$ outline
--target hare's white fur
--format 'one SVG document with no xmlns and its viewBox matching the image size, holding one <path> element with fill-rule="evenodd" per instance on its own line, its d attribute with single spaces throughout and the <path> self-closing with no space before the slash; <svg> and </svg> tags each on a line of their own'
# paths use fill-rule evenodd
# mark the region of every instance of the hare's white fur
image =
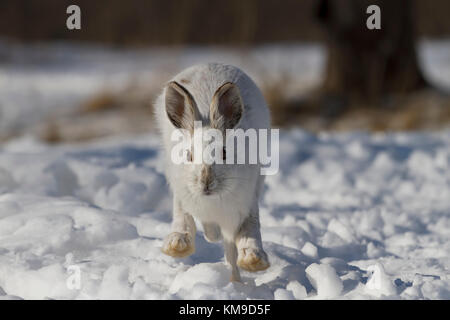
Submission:
<svg viewBox="0 0 450 320">
<path fill-rule="evenodd" d="M 234 280 L 239 280 L 239 274 L 235 265 L 236 258 L 240 261 L 262 258 L 263 266 L 248 266 L 247 270 L 260 270 L 269 266 L 264 250 L 263 252 L 259 226 L 258 200 L 265 176 L 260 175 L 260 165 L 225 165 L 222 172 L 215 175 L 223 178 L 223 189 L 215 195 L 208 196 L 202 195 L 201 191 L 195 182 L 196 172 L 199 168 L 194 165 L 178 165 L 173 163 L 170 158 L 172 148 L 176 142 L 171 142 L 171 134 L 176 128 L 167 115 L 165 98 L 167 90 L 167 86 L 156 101 L 155 110 L 156 118 L 162 137 L 165 152 L 166 176 L 174 195 L 174 201 L 172 231 L 176 236 L 169 236 L 166 240 L 166 246 L 180 245 L 180 254 L 170 254 L 170 249 L 166 248 L 165 252 L 174 256 L 184 256 L 193 252 L 191 247 L 195 239 L 195 224 L 190 214 L 202 222 L 207 240 L 215 241 L 219 239 L 221 233 L 225 242 L 226 257 L 232 266 Z M 234 66 L 215 63 L 192 66 L 177 75 L 171 80 L 182 85 L 191 95 L 196 104 L 201 119 L 205 128 L 209 127 L 211 103 L 215 94 L 220 87 L 226 83 L 231 83 L 237 86 L 243 103 L 243 114 L 236 128 L 249 129 L 270 129 L 270 115 L 265 101 L 260 91 L 253 81 L 243 72 Z M 257 256 L 246 257 L 251 251 Z M 186 252 L 182 252 L 183 247 L 187 245 Z"/>
</svg>

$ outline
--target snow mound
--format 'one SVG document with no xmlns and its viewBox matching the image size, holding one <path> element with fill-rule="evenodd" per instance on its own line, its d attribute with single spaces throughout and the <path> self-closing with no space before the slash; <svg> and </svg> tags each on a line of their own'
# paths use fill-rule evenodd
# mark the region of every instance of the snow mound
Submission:
<svg viewBox="0 0 450 320">
<path fill-rule="evenodd" d="M 307 277 L 317 292 L 317 297 L 323 299 L 334 298 L 340 295 L 343 289 L 343 285 L 341 280 L 336 273 L 336 270 L 332 266 L 325 264 L 319 264 L 313 263 L 305 270 Z"/>
<path fill-rule="evenodd" d="M 367 271 L 372 273 L 366 284 L 366 288 L 368 292 L 378 297 L 382 295 L 390 296 L 397 294 L 397 289 L 390 278 L 386 273 L 382 264 L 378 263 L 368 267 Z"/>
<path fill-rule="evenodd" d="M 275 290 L 274 295 L 274 299 L 277 300 L 294 300 L 294 296 L 292 292 L 288 290 L 280 288 L 279 288 Z"/>
<path fill-rule="evenodd" d="M 229 272 L 224 264 L 220 263 L 210 264 L 203 263 L 192 267 L 186 271 L 178 274 L 175 278 L 172 284 L 169 289 L 170 293 L 174 294 L 182 290 L 191 291 L 197 286 L 204 286 L 223 287 L 229 284 Z"/>
<path fill-rule="evenodd" d="M 286 287 L 287 290 L 291 291 L 296 300 L 302 300 L 306 298 L 307 297 L 307 293 L 306 288 L 297 281 L 291 281 Z"/>
</svg>

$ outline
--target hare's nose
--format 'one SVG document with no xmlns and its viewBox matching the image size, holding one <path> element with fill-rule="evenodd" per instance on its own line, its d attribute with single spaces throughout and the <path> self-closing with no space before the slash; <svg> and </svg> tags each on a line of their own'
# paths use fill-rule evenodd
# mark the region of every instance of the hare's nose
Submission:
<svg viewBox="0 0 450 320">
<path fill-rule="evenodd" d="M 203 194 L 206 195 L 211 195 L 212 192 L 211 191 L 209 185 L 205 185 L 203 189 Z"/>
<path fill-rule="evenodd" d="M 213 179 L 212 175 L 212 171 L 210 166 L 204 166 L 201 171 L 200 182 L 205 186 L 210 185 Z"/>
<path fill-rule="evenodd" d="M 201 176 L 200 180 L 203 187 L 203 193 L 204 195 L 208 195 L 212 194 L 212 191 L 214 187 L 212 170 L 210 166 L 206 166 L 202 168 Z"/>
</svg>

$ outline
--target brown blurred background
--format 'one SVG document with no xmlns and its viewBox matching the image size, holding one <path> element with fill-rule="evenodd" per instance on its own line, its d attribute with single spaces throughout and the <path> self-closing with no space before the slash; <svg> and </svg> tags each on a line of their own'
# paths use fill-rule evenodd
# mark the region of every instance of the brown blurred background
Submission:
<svg viewBox="0 0 450 320">
<path fill-rule="evenodd" d="M 81 0 L 1 0 L 0 5 L 0 35 L 24 41 L 63 40 L 74 40 L 138 46 L 160 45 L 202 44 L 252 45 L 261 43 L 286 42 L 312 40 L 325 40 L 326 36 L 318 18 L 323 0 L 229 0 L 225 1 L 215 0 L 113 0 L 103 1 Z M 419 37 L 448 37 L 450 33 L 450 2 L 446 0 L 415 0 L 413 13 L 414 27 Z M 81 32 L 74 33 L 64 28 L 66 20 L 65 10 L 71 4 L 78 4 L 82 9 L 83 28 Z M 386 5 L 390 2 L 395 2 L 407 10 L 409 0 L 373 1 L 356 0 L 365 5 L 373 4 Z M 351 11 L 352 1 L 344 0 L 331 0 L 343 11 Z M 397 17 L 402 13 L 396 12 Z"/>
<path fill-rule="evenodd" d="M 185 0 L 169 1 L 165 0 L 93 1 L 2 0 L 0 4 L 0 37 L 5 40 L 24 44 L 60 41 L 106 45 L 115 48 L 145 48 L 159 46 L 178 48 L 193 46 L 205 47 L 218 45 L 244 50 L 265 44 L 296 43 L 310 42 L 322 44 L 327 52 L 326 63 L 321 76 L 321 83 L 307 93 L 285 95 L 282 90 L 291 79 L 282 76 L 262 87 L 263 91 L 271 107 L 275 125 L 288 127 L 299 125 L 310 130 L 407 130 L 448 128 L 450 121 L 450 101 L 447 88 L 431 83 L 423 73 L 418 59 L 417 46 L 421 39 L 450 39 L 450 0 L 303 0 L 264 1 L 250 0 Z M 140 94 L 131 86 L 118 94 L 114 92 L 102 92 L 83 102 L 79 109 L 81 114 L 93 117 L 108 111 L 122 112 L 126 108 L 134 110 L 139 119 L 141 113 L 149 112 L 148 102 L 154 98 L 155 92 Z M 66 9 L 70 4 L 80 5 L 82 12 L 82 31 L 69 31 L 65 26 L 67 16 Z M 365 26 L 368 15 L 364 10 L 373 3 L 381 7 L 382 30 L 368 30 Z M 62 132 L 68 123 L 59 124 L 54 118 L 43 135 L 47 140 L 58 141 L 68 135 Z M 8 61 L 3 55 L 3 64 Z M 141 128 L 134 123 L 133 128 Z"/>
</svg>

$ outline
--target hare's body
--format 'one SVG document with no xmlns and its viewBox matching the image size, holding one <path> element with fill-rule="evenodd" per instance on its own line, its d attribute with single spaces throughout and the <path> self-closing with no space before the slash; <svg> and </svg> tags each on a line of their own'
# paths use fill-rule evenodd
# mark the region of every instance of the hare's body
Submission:
<svg viewBox="0 0 450 320">
<path fill-rule="evenodd" d="M 173 256 L 181 257 L 194 253 L 195 225 L 192 216 L 201 221 L 207 241 L 219 241 L 223 236 L 227 261 L 233 266 L 233 280 L 240 280 L 236 264 L 247 270 L 254 271 L 265 269 L 269 266 L 266 254 L 263 250 L 259 227 L 258 201 L 264 178 L 260 173 L 260 164 L 233 164 L 213 165 L 175 164 L 171 158 L 171 150 L 177 142 L 170 139 L 173 131 L 180 128 L 192 131 L 191 122 L 201 121 L 203 129 L 214 128 L 224 131 L 230 128 L 239 129 L 270 129 L 270 118 L 268 108 L 260 91 L 250 78 L 236 67 L 220 64 L 206 64 L 189 68 L 174 77 L 157 101 L 155 109 L 157 120 L 162 136 L 166 159 L 166 176 L 174 195 L 174 202 L 172 232 L 166 240 L 163 251 Z"/>
</svg>

